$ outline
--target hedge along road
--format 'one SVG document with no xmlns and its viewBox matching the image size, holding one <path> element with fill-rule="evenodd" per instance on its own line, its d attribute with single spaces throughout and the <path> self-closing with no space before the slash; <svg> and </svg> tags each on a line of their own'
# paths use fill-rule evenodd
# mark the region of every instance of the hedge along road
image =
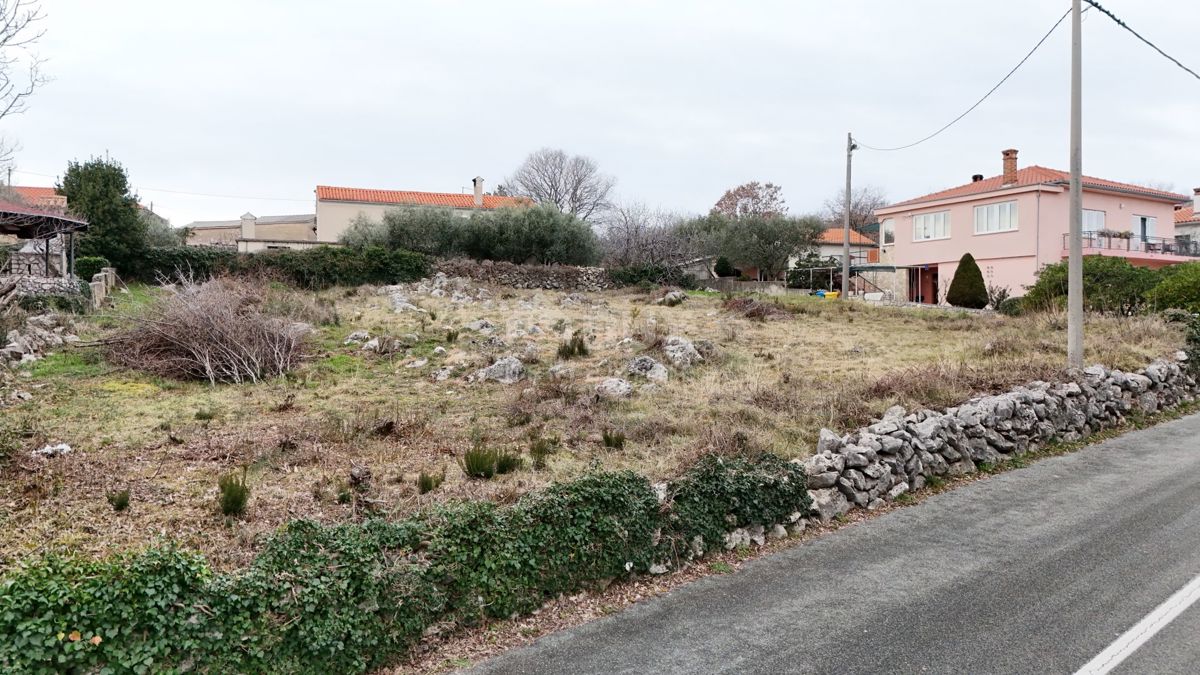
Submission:
<svg viewBox="0 0 1200 675">
<path fill-rule="evenodd" d="M 930 673 L 1075 673 L 1102 653 L 1113 653 L 1152 622 L 1159 630 L 1133 651 L 1125 650 L 1112 673 L 1194 673 L 1200 660 L 1200 601 L 1165 615 L 1159 605 L 1178 603 L 1200 571 L 1200 419 L 1199 413 L 973 483 L 747 564 L 734 575 L 709 577 L 615 615 L 550 636 L 479 665 L 476 673 Z"/>
</svg>

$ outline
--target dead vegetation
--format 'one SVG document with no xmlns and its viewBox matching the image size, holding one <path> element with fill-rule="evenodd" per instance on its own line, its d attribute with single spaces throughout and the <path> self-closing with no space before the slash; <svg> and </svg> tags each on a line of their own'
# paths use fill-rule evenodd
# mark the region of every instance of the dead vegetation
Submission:
<svg viewBox="0 0 1200 675">
<path fill-rule="evenodd" d="M 113 363 L 168 378 L 205 380 L 213 384 L 257 382 L 289 372 L 304 354 L 310 325 L 271 312 L 272 305 L 266 304 L 262 287 L 248 282 L 230 279 L 217 279 L 203 282 L 181 279 L 140 311 L 127 317 L 130 326 L 104 342 L 107 359 Z M 311 315 L 319 309 L 315 303 L 295 303 L 282 307 L 279 294 L 274 294 L 275 309 Z"/>
<path fill-rule="evenodd" d="M 236 385 L 190 368 L 181 380 L 178 368 L 160 368 L 163 358 L 110 353 L 123 367 L 94 363 L 74 352 L 58 353 L 35 365 L 25 379 L 34 399 L 5 410 L 0 446 L 0 487 L 7 496 L 0 533 L 0 562 L 57 546 L 98 553 L 125 550 L 165 537 L 205 552 L 219 568 L 246 563 L 261 537 L 295 517 L 331 522 L 402 515 L 440 500 L 463 499 L 510 501 L 523 492 L 578 475 L 592 466 L 640 471 L 656 480 L 673 475 L 705 452 L 806 455 L 822 426 L 842 430 L 860 425 L 892 405 L 941 407 L 1033 379 L 1056 377 L 1065 358 L 1065 322 L 1053 315 L 1014 318 L 935 310 L 892 309 L 804 298 L 738 298 L 736 304 L 698 294 L 675 307 L 649 306 L 635 293 L 607 292 L 586 303 L 564 302 L 562 293 L 494 289 L 489 299 L 464 302 L 448 297 L 408 294 L 426 312 L 395 311 L 388 297 L 373 292 L 336 293 L 336 307 L 316 296 L 269 298 L 278 288 L 234 285 L 211 314 L 227 321 L 249 315 L 276 327 L 302 321 L 316 327 L 286 377 L 246 376 Z M 1087 359 L 1130 370 L 1181 345 L 1178 330 L 1153 318 L 1091 317 Z M 190 345 L 200 336 L 146 322 L 168 322 L 165 308 L 183 306 L 174 326 L 216 326 L 206 304 L 177 290 L 133 289 L 146 313 L 129 304 L 119 308 L 120 319 L 94 325 L 84 337 L 102 341 L 143 329 L 161 345 L 164 333 Z M 667 336 L 713 343 L 715 354 L 688 369 L 670 367 L 667 381 L 651 382 L 629 375 L 628 362 L 640 354 L 664 361 Z M 525 362 L 523 378 L 513 384 L 467 382 L 468 374 L 530 345 L 549 358 Z M 243 474 L 252 494 L 239 518 L 226 518 L 219 507 L 219 478 Z M 471 478 L 461 467 L 476 446 L 505 459 L 489 479 Z M 407 338 L 395 351 L 384 355 L 346 338 L 357 332 Z M 594 387 L 609 377 L 627 378 L 635 388 L 629 399 L 600 400 Z M 75 452 L 50 460 L 31 458 L 32 448 L 67 441 Z M 568 359 L 554 359 L 558 347 L 576 335 L 587 342 Z M 118 513 L 107 498 L 126 489 L 129 503 Z M 467 327 L 485 319 L 485 332 Z M 488 473 L 490 454 L 477 473 Z"/>
</svg>

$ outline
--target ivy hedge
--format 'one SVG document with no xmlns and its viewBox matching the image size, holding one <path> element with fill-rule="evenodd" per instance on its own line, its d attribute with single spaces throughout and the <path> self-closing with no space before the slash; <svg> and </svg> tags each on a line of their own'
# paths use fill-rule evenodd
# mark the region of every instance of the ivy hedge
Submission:
<svg viewBox="0 0 1200 675">
<path fill-rule="evenodd" d="M 369 671 L 404 655 L 431 625 L 448 621 L 463 625 L 530 612 L 553 596 L 649 569 L 652 564 L 674 558 L 697 535 L 716 546 L 725 530 L 753 523 L 769 525 L 810 507 L 803 468 L 766 454 L 755 459 L 708 457 L 668 488 L 668 501 L 662 504 L 648 480 L 631 472 L 595 472 L 526 496 L 509 507 L 474 501 L 441 506 L 399 522 L 373 521 L 332 526 L 297 520 L 275 533 L 248 569 L 226 574 L 212 572 L 203 557 L 168 545 L 97 561 L 52 554 L 21 563 L 0 576 L 1 671 L 30 673 L 93 672 L 101 673 L 196 672 L 312 673 Z"/>
<path fill-rule="evenodd" d="M 429 263 L 425 256 L 408 251 L 373 247 L 356 248 L 323 246 L 300 250 L 278 250 L 249 254 L 208 247 L 180 246 L 147 249 L 135 270 L 120 270 L 126 275 L 149 282 L 184 274 L 205 278 L 221 274 L 259 276 L 275 278 L 303 288 L 321 289 L 339 285 L 390 284 L 417 280 L 428 275 Z"/>
</svg>

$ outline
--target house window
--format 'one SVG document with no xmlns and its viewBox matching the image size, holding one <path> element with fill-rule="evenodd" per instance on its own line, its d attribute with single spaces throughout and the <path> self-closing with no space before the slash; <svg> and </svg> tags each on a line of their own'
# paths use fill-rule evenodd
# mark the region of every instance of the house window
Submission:
<svg viewBox="0 0 1200 675">
<path fill-rule="evenodd" d="M 1101 231 L 1105 229 L 1105 211 L 1084 209 L 1082 210 L 1082 230 L 1086 233 L 1093 233 Z"/>
<path fill-rule="evenodd" d="M 880 223 L 881 245 L 890 245 L 895 243 L 895 233 L 894 220 L 890 218 L 884 220 Z"/>
<path fill-rule="evenodd" d="M 913 216 L 913 241 L 921 241 L 950 238 L 950 214 L 948 210 L 940 212 L 921 214 Z"/>
<path fill-rule="evenodd" d="M 1018 207 L 1016 201 L 975 206 L 974 211 L 975 234 L 984 234 L 1016 230 L 1018 226 Z"/>
</svg>

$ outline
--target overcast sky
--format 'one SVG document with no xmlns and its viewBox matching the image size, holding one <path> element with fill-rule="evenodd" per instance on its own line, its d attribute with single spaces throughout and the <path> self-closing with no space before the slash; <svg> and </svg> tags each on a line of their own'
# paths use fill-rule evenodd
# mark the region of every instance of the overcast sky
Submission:
<svg viewBox="0 0 1200 675">
<path fill-rule="evenodd" d="M 21 144 L 15 184 L 51 185 L 70 160 L 108 153 L 126 166 L 142 200 L 176 224 L 240 216 L 312 212 L 315 184 L 452 192 L 462 191 L 478 173 L 493 187 L 531 151 L 547 145 L 592 157 L 617 179 L 619 198 L 679 212 L 706 212 L 726 188 L 751 179 L 781 183 L 792 214 L 816 211 L 843 183 L 845 133 L 874 146 L 899 145 L 920 138 L 956 116 L 1002 77 L 1070 5 L 1066 0 L 866 0 L 766 2 L 466 1 L 438 0 L 397 2 L 44 0 L 46 35 L 38 49 L 53 80 L 35 94 L 25 115 L 0 120 L 0 134 Z M 1188 195 L 1200 182 L 1200 84 L 1094 11 L 1084 19 L 1084 172 L 1117 180 L 1169 184 Z M 906 152 L 856 152 L 855 183 L 875 185 L 896 201 L 1000 172 L 1002 148 L 1020 148 L 1020 163 L 1068 168 L 1069 21 L 1036 55 L 984 105 L 941 137 Z M 1103 0 L 1106 6 L 1192 68 L 1200 70 L 1200 3 L 1169 0 Z M 189 196 L 170 191 L 239 197 Z"/>
</svg>

